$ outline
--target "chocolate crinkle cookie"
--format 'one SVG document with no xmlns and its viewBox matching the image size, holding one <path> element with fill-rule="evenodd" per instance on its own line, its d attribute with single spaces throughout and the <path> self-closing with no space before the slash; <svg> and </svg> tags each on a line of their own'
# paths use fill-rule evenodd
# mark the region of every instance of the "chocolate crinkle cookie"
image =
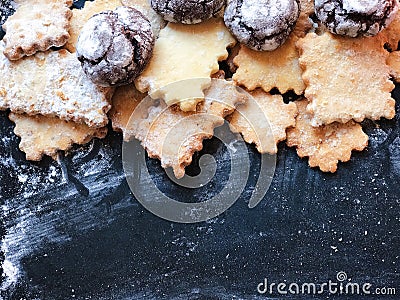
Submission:
<svg viewBox="0 0 400 300">
<path fill-rule="evenodd" d="M 151 5 L 154 10 L 163 17 L 166 21 L 178 23 L 189 24 L 196 24 L 211 18 L 219 13 L 225 4 L 226 0 L 158 0 L 151 0 Z"/>
<path fill-rule="evenodd" d="M 100 86 L 116 86 L 130 84 L 144 69 L 151 57 L 154 45 L 154 38 L 149 20 L 136 9 L 128 7 L 119 7 L 113 11 L 105 11 L 95 15 L 84 25 L 79 37 L 76 48 L 77 55 L 85 72 L 94 83 Z"/>
<path fill-rule="evenodd" d="M 240 42 L 245 45 L 254 50 L 263 51 L 267 50 L 270 51 L 274 50 L 284 43 L 293 29 L 299 16 L 300 10 L 300 5 L 299 0 L 278 0 L 274 1 L 264 0 L 230 0 L 227 5 L 224 16 L 225 24 L 236 38 Z"/>
<path fill-rule="evenodd" d="M 394 18 L 398 10 L 399 5 L 398 0 L 333 0 L 329 1 L 325 0 L 315 0 L 315 13 L 319 20 L 334 34 L 344 35 L 352 37 L 363 36 L 373 36 L 389 25 Z"/>
<path fill-rule="evenodd" d="M 15 5 L 14 1 L 6 0 L 0 0 L 0 27 L 4 24 L 8 17 L 14 13 L 15 11 L 16 3 Z"/>
</svg>

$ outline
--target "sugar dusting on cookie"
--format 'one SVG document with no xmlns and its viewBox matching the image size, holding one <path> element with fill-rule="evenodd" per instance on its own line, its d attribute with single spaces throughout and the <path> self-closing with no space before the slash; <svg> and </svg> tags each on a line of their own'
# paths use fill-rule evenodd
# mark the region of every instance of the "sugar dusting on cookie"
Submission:
<svg viewBox="0 0 400 300">
<path fill-rule="evenodd" d="M 398 0 L 346 0 L 342 1 L 336 0 L 315 0 L 315 11 L 318 18 L 333 34 L 346 35 L 351 37 L 364 36 L 373 36 L 377 34 L 389 25 L 393 20 L 399 8 L 399 4 Z"/>
<path fill-rule="evenodd" d="M 261 51 L 271 51 L 276 49 L 284 43 L 293 29 L 299 16 L 300 8 L 299 0 L 269 1 L 264 0 L 260 1 L 242 0 L 244 1 L 232 0 L 227 5 L 224 15 L 224 20 L 226 25 L 239 42 L 254 50 Z"/>
</svg>

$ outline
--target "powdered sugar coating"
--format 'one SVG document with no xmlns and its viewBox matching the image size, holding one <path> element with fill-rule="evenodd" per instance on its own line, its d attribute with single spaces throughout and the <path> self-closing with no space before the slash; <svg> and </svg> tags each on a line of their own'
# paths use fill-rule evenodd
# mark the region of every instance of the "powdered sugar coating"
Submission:
<svg viewBox="0 0 400 300">
<path fill-rule="evenodd" d="M 398 10 L 399 5 L 398 0 L 325 0 L 315 0 L 315 12 L 320 21 L 333 33 L 341 35 L 346 35 L 351 37 L 364 36 L 373 36 L 377 34 L 383 29 L 389 25 L 394 18 Z"/>
<path fill-rule="evenodd" d="M 0 42 L 0 110 L 10 109 L 12 112 L 33 115 L 56 116 L 63 120 L 84 123 L 91 127 L 101 128 L 107 125 L 108 119 L 106 114 L 110 108 L 109 100 L 114 89 L 98 87 L 89 80 L 81 69 L 80 64 L 75 55 L 70 53 L 66 50 L 39 52 L 32 56 L 23 58 L 14 62 L 10 62 L 3 53 L 5 47 L 4 42 Z"/>
<path fill-rule="evenodd" d="M 224 0 L 202 0 L 198 1 L 176 0 L 151 0 L 151 5 L 154 10 L 159 14 L 167 21 L 176 23 L 189 24 L 196 24 L 209 19 L 214 16 L 218 14 L 224 6 L 226 1 Z"/>
<path fill-rule="evenodd" d="M 154 39 L 150 23 L 140 12 L 135 9 L 128 7 L 119 7 L 113 11 L 104 11 L 92 17 L 84 26 L 79 37 L 76 49 L 78 58 L 81 62 L 85 72 L 95 84 L 102 86 L 115 86 L 128 84 L 132 82 L 143 70 L 151 56 L 154 44 Z"/>
<path fill-rule="evenodd" d="M 255 50 L 262 51 L 266 50 L 270 51 L 274 50 L 284 43 L 295 25 L 300 13 L 299 1 L 295 0 L 282 0 L 278 1 L 260 0 L 233 0 L 228 3 L 225 12 L 224 19 L 227 26 L 238 40 L 250 48 Z"/>
</svg>

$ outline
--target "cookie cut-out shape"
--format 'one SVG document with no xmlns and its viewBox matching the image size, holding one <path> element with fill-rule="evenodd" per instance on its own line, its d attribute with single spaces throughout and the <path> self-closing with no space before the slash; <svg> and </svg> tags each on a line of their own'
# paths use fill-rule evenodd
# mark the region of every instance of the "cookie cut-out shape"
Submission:
<svg viewBox="0 0 400 300">
<path fill-rule="evenodd" d="M 124 135 L 124 139 L 128 141 L 136 138 L 140 141 L 150 157 L 159 159 L 164 168 L 172 167 L 174 173 L 177 178 L 182 178 L 185 173 L 185 167 L 191 163 L 193 154 L 203 148 L 202 141 L 212 137 L 214 128 L 222 125 L 226 116 L 232 113 L 237 105 L 243 103 L 248 99 L 248 95 L 237 90 L 236 86 L 231 83 L 224 80 L 213 79 L 210 87 L 205 92 L 205 100 L 198 104 L 196 112 L 183 112 L 176 105 L 168 107 L 164 101 L 153 100 L 149 97 L 145 98 L 133 113 Z"/>
<path fill-rule="evenodd" d="M 5 56 L 11 60 L 17 60 L 25 56 L 30 56 L 39 51 L 45 51 L 52 47 L 60 47 L 64 45 L 70 37 L 68 31 L 70 27 L 70 19 L 72 15 L 70 8 L 73 2 L 72 0 L 26 0 L 22 1 L 18 1 L 17 9 L 13 15 L 9 17 L 7 21 L 3 24 L 3 28 L 6 33 L 3 40 L 6 44 L 4 51 Z"/>
<path fill-rule="evenodd" d="M 296 94 L 300 95 L 304 92 L 305 86 L 302 77 L 302 71 L 299 64 L 299 54 L 296 48 L 296 43 L 299 38 L 304 36 L 312 28 L 309 17 L 313 12 L 313 8 L 312 1 L 308 0 L 301 1 L 301 11 L 299 19 L 294 30 L 291 34 L 286 42 L 282 46 L 275 50 L 270 52 L 261 52 L 252 50 L 242 45 L 238 55 L 233 60 L 237 68 L 236 72 L 233 76 L 234 81 L 239 85 L 245 87 L 249 90 L 253 90 L 257 88 L 261 88 L 267 92 L 271 91 L 273 88 L 277 88 L 282 94 L 292 89 Z"/>
<path fill-rule="evenodd" d="M 76 50 L 76 44 L 81 31 L 86 22 L 94 15 L 103 11 L 108 10 L 113 10 L 118 7 L 122 5 L 121 0 L 97 0 L 93 1 L 86 1 L 82 9 L 72 9 L 72 17 L 70 21 L 70 27 L 69 31 L 70 37 L 64 47 L 73 54 Z"/>
<path fill-rule="evenodd" d="M 108 122 L 107 113 L 110 108 L 109 101 L 112 95 L 113 89 L 97 87 L 85 75 L 76 56 L 65 50 L 42 52 L 38 52 L 34 56 L 26 57 L 11 63 L 2 53 L 5 44 L 0 41 L 0 109 L 4 110 L 9 109 L 13 112 L 31 115 L 41 114 L 47 116 L 57 116 L 64 120 L 85 123 L 91 127 L 104 127 Z"/>
<path fill-rule="evenodd" d="M 391 92 L 394 88 L 394 84 L 389 79 L 390 70 L 386 63 L 388 53 L 384 48 L 384 40 L 381 35 L 370 38 L 350 38 L 335 36 L 327 32 L 321 35 L 310 33 L 304 38 L 298 41 L 297 45 L 301 53 L 300 64 L 304 71 L 302 76 L 306 85 L 305 96 L 310 102 L 307 109 L 313 116 L 312 123 L 314 127 L 335 122 L 345 123 L 352 119 L 358 122 L 368 119 L 377 120 L 383 117 L 391 120 L 395 115 L 395 101 L 391 96 Z"/>
<path fill-rule="evenodd" d="M 318 127 L 312 127 L 312 116 L 308 113 L 306 108 L 308 103 L 307 100 L 296 101 L 299 113 L 296 119 L 296 126 L 287 130 L 287 145 L 290 147 L 296 147 L 299 157 L 309 157 L 309 163 L 310 167 L 319 167 L 321 171 L 335 173 L 337 170 L 338 161 L 347 162 L 351 159 L 352 151 L 362 151 L 368 146 L 368 136 L 364 133 L 360 124 L 350 121 L 347 123 L 334 123 Z"/>
<path fill-rule="evenodd" d="M 135 82 L 137 89 L 142 92 L 149 92 L 149 95 L 154 98 L 162 98 L 169 104 L 185 99 L 189 96 L 197 95 L 197 98 L 190 101 L 184 101 L 179 107 L 184 111 L 196 111 L 196 106 L 204 97 L 204 91 L 211 83 L 211 75 L 219 70 L 218 61 L 225 60 L 228 56 L 227 47 L 233 46 L 236 42 L 229 32 L 221 19 L 214 18 L 200 24 L 192 25 L 186 25 L 173 23 L 169 23 L 165 28 L 161 30 L 159 38 L 156 41 L 153 52 L 153 56 L 143 73 L 139 76 Z M 198 78 L 202 80 L 193 81 L 194 86 L 172 90 L 168 90 L 169 84 L 193 78 Z"/>
<path fill-rule="evenodd" d="M 58 151 L 67 151 L 71 149 L 74 144 L 84 145 L 89 142 L 94 138 L 104 138 L 107 133 L 107 128 L 91 128 L 84 124 L 79 124 L 72 122 L 67 122 L 55 117 L 31 116 L 10 113 L 9 118 L 15 125 L 14 133 L 22 139 L 19 145 L 20 150 L 26 153 L 26 159 L 32 161 L 39 161 L 46 155 L 55 158 Z"/>
<path fill-rule="evenodd" d="M 238 55 L 234 59 L 234 64 L 238 66 L 236 73 L 232 76 L 237 85 L 244 86 L 249 90 L 253 90 L 260 87 L 267 92 L 271 91 L 273 88 L 277 88 L 282 94 L 292 89 L 296 94 L 300 95 L 304 92 L 305 86 L 301 75 L 302 71 L 299 64 L 299 55 L 295 45 L 297 38 L 290 37 L 286 43 L 274 51 L 270 52 L 261 52 L 252 50 L 242 45 Z"/>
<path fill-rule="evenodd" d="M 246 142 L 252 144 L 254 143 L 260 153 L 276 154 L 278 151 L 277 144 L 282 141 L 286 140 L 286 129 L 294 126 L 297 113 L 297 107 L 293 102 L 285 104 L 281 95 L 271 95 L 259 89 L 249 93 L 253 96 L 254 101 L 247 101 L 244 105 L 239 105 L 236 111 L 228 117 L 230 127 L 233 132 L 241 133 Z M 264 113 L 265 118 L 254 118 L 260 110 Z"/>
</svg>

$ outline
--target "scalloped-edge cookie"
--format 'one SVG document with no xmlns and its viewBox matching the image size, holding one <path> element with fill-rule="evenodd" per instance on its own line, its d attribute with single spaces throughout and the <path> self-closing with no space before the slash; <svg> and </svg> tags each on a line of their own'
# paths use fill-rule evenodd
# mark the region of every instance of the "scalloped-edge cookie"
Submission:
<svg viewBox="0 0 400 300">
<path fill-rule="evenodd" d="M 114 89 L 97 87 L 86 77 L 76 56 L 63 49 L 58 51 L 37 52 L 34 56 L 26 57 L 11 63 L 2 53 L 5 44 L 0 41 L 0 110 L 9 109 L 13 112 L 31 115 L 41 114 L 47 116 L 56 116 L 64 120 L 85 123 L 89 126 L 100 128 L 108 124 L 107 112 L 111 108 L 109 103 Z"/>
<path fill-rule="evenodd" d="M 140 141 L 150 157 L 159 159 L 164 168 L 172 167 L 174 173 L 177 178 L 182 178 L 185 173 L 185 167 L 189 165 L 192 161 L 192 157 L 195 152 L 201 150 L 203 140 L 213 137 L 214 129 L 224 123 L 224 118 L 233 112 L 238 104 L 244 103 L 248 99 L 248 95 L 241 92 L 230 82 L 223 80 L 213 79 L 211 85 L 205 92 L 205 100 L 198 104 L 196 112 L 182 112 L 177 105 L 167 107 L 164 101 L 153 100 L 147 96 L 134 111 L 128 125 L 125 127 L 124 136 L 124 140 L 129 141 L 136 138 Z"/>
<path fill-rule="evenodd" d="M 301 2 L 301 9 L 300 16 L 294 30 L 284 44 L 274 51 L 266 51 L 262 52 L 252 50 L 242 45 L 238 55 L 234 58 L 233 62 L 237 67 L 236 73 L 233 75 L 233 79 L 237 84 L 245 87 L 249 90 L 253 90 L 257 88 L 261 88 L 267 92 L 271 91 L 273 88 L 277 88 L 282 94 L 292 89 L 296 94 L 300 95 L 304 92 L 305 86 L 301 76 L 302 72 L 299 63 L 299 54 L 296 48 L 296 42 L 299 38 L 304 36 L 312 27 L 309 17 L 313 12 L 313 1 L 308 0 Z"/>
<path fill-rule="evenodd" d="M 312 126 L 318 126 L 338 122 L 345 123 L 352 119 L 358 122 L 368 119 L 377 120 L 382 118 L 392 119 L 395 115 L 395 101 L 391 96 L 391 92 L 394 88 L 394 84 L 389 80 L 390 69 L 385 62 L 389 54 L 384 48 L 384 40 L 381 35 L 365 38 L 351 38 L 336 36 L 326 32 L 321 35 L 310 33 L 304 38 L 298 41 L 297 45 L 301 54 L 300 59 L 300 65 L 304 71 L 302 76 L 306 85 L 305 96 L 310 102 L 307 109 L 313 115 Z"/>
<path fill-rule="evenodd" d="M 223 20 L 219 18 L 213 18 L 200 24 L 192 25 L 188 25 L 169 23 L 165 28 L 161 30 L 159 37 L 156 41 L 153 52 L 153 56 L 143 73 L 136 79 L 135 83 L 138 90 L 143 93 L 148 92 L 151 97 L 164 99 L 168 105 L 186 98 L 187 93 L 191 98 L 194 94 L 198 96 L 189 101 L 185 101 L 180 104 L 180 108 L 184 111 L 196 111 L 196 105 L 204 99 L 204 94 L 203 90 L 209 87 L 211 83 L 210 75 L 216 73 L 219 69 L 218 61 L 225 60 L 228 56 L 227 47 L 234 46 L 236 42 L 224 24 Z M 193 82 L 193 86 L 184 88 L 177 90 L 169 90 L 170 84 L 181 81 L 196 78 L 201 79 Z"/>
<path fill-rule="evenodd" d="M 368 136 L 364 133 L 360 124 L 350 121 L 344 124 L 336 122 L 325 126 L 317 127 L 312 127 L 312 115 L 309 114 L 306 109 L 308 103 L 307 100 L 295 101 L 299 113 L 296 119 L 296 126 L 287 130 L 287 145 L 290 147 L 296 147 L 299 157 L 309 157 L 309 163 L 310 167 L 319 167 L 321 171 L 335 173 L 337 170 L 338 161 L 347 162 L 351 159 L 352 150 L 360 151 L 364 150 L 368 144 Z"/>
<path fill-rule="evenodd" d="M 74 144 L 84 145 L 89 142 L 94 138 L 104 138 L 107 134 L 107 127 L 99 128 L 91 128 L 84 124 L 79 124 L 72 122 L 67 122 L 55 117 L 32 116 L 10 113 L 9 118 L 15 125 L 14 133 L 22 139 L 19 145 L 20 150 L 26 153 L 26 160 L 35 161 L 39 161 L 46 155 L 55 158 L 58 151 L 67 151 L 71 149 Z"/>
<path fill-rule="evenodd" d="M 295 118 L 297 114 L 297 107 L 293 102 L 285 104 L 281 95 L 272 95 L 260 89 L 250 92 L 254 100 L 247 101 L 244 105 L 239 105 L 236 111 L 228 117 L 231 131 L 241 133 L 245 141 L 250 144 L 254 143 L 260 153 L 276 154 L 278 151 L 277 144 L 286 139 L 286 129 L 294 126 L 296 122 Z M 257 113 L 263 111 L 265 118 L 257 118 Z"/>
<path fill-rule="evenodd" d="M 17 60 L 25 56 L 30 56 L 39 51 L 45 51 L 53 47 L 61 47 L 66 43 L 70 36 L 68 32 L 70 25 L 70 19 L 72 16 L 72 12 L 69 7 L 73 4 L 73 0 L 24 0 L 22 1 L 17 1 L 17 8 L 14 14 L 8 18 L 2 27 L 6 33 L 4 39 L 6 46 L 4 50 L 4 55 L 11 60 Z"/>
</svg>

